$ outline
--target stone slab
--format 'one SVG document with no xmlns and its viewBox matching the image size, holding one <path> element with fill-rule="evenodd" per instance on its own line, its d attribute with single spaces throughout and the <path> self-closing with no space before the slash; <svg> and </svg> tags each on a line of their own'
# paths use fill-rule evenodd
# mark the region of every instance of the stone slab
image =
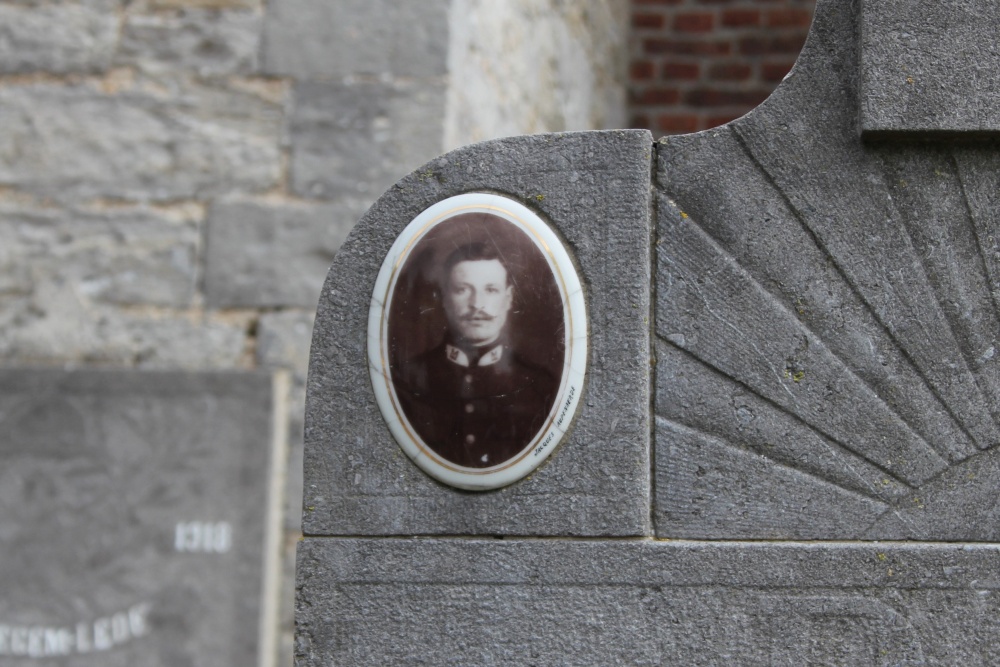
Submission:
<svg viewBox="0 0 1000 667">
<path fill-rule="evenodd" d="M 0 74 L 15 74 L 35 72 L 64 73 L 99 72 L 109 67 L 116 48 L 121 20 L 114 0 L 90 0 L 86 2 L 42 3 L 0 3 Z"/>
<path fill-rule="evenodd" d="M 126 19 L 115 63 L 121 65 L 135 65 L 156 70 L 166 67 L 192 71 L 204 77 L 254 73 L 257 69 L 262 29 L 262 17 L 254 12 L 187 9 L 179 15 L 151 14 L 131 14 Z"/>
<path fill-rule="evenodd" d="M 22 363 L 27 359 L 55 364 L 66 363 L 66 359 L 79 359 L 89 363 L 128 365 L 149 369 L 162 368 L 199 370 L 209 368 L 238 368 L 245 363 L 252 314 L 210 312 L 193 318 L 189 311 L 183 311 L 176 317 L 166 317 L 157 309 L 123 309 L 114 305 L 92 302 L 72 283 L 46 282 L 35 285 L 30 295 L 0 299 L 0 358 L 7 363 Z"/>
<path fill-rule="evenodd" d="M 278 525 L 270 483 L 274 455 L 283 449 L 275 423 L 280 395 L 273 375 L 256 372 L 204 373 L 113 371 L 72 371 L 14 368 L 0 370 L 0 550 L 0 660 L 4 665 L 97 666 L 253 665 L 273 650 L 273 623 L 261 624 L 262 615 L 274 612 L 261 598 L 269 580 L 265 551 L 276 551 L 276 543 L 264 546 Z"/>
<path fill-rule="evenodd" d="M 180 206 L 164 208 L 118 206 L 107 209 L 76 210 L 17 205 L 0 202 L 0 304 L 16 296 L 31 294 L 43 283 L 63 285 L 72 284 L 81 297 L 101 303 L 187 307 L 193 302 L 197 280 L 197 257 L 202 234 L 201 209 L 195 206 Z"/>
<path fill-rule="evenodd" d="M 328 665 L 442 664 L 447 665 L 763 665 L 823 664 L 856 665 L 992 665 L 1000 622 L 1000 550 L 995 545 L 730 543 L 631 541 L 316 539 L 303 541 L 299 550 L 297 667 Z"/>
<path fill-rule="evenodd" d="M 222 200 L 212 205 L 208 216 L 206 240 L 205 297 L 208 304 L 214 307 L 313 307 L 333 257 L 363 208 L 341 204 L 274 205 L 262 202 L 235 200 Z"/>
<path fill-rule="evenodd" d="M 363 199 L 367 204 L 411 170 L 439 155 L 442 150 L 446 88 L 441 82 L 412 82 L 353 81 L 335 83 L 305 82 L 295 85 L 293 90 L 294 104 L 289 123 L 291 150 L 290 170 L 292 191 L 299 196 L 317 199 Z"/>
<path fill-rule="evenodd" d="M 424 77 L 443 76 L 447 71 L 449 12 L 450 3 L 446 0 L 433 0 L 417 3 L 399 3 L 392 0 L 341 0 L 337 2 L 322 0 L 286 0 L 268 6 L 264 28 L 263 64 L 265 73 L 307 80 L 339 79 L 351 75 L 380 75 L 388 71 L 399 77 Z"/>
<path fill-rule="evenodd" d="M 994 502 L 983 497 L 995 481 L 1000 383 L 996 359 L 996 255 L 989 224 L 997 215 L 995 147 L 865 144 L 859 140 L 857 54 L 842 45 L 856 43 L 858 27 L 854 3 L 828 1 L 818 5 L 811 36 L 792 73 L 766 102 L 746 116 L 720 129 L 661 141 L 657 147 L 658 232 L 657 249 L 656 523 L 658 536 L 709 539 L 832 539 L 1000 540 Z"/>
<path fill-rule="evenodd" d="M 314 331 L 307 389 L 304 512 L 303 532 L 314 535 L 493 534 L 522 535 L 639 535 L 648 533 L 650 500 L 649 345 L 649 172 L 652 138 L 645 130 L 529 136 L 492 141 L 460 149 L 422 167 L 388 191 L 353 230 L 335 260 L 321 294 Z M 397 234 L 424 208 L 449 196 L 476 190 L 501 192 L 529 206 L 551 223 L 575 256 L 586 294 L 590 331 L 590 359 L 586 389 L 572 433 L 547 464 L 522 481 L 491 493 L 469 493 L 438 485 L 411 463 L 390 435 L 374 400 L 366 357 L 368 309 L 378 270 Z"/>
<path fill-rule="evenodd" d="M 225 84 L 204 85 L 190 81 L 169 81 L 167 86 L 176 86 L 177 94 L 165 102 L 156 85 L 149 87 L 126 80 L 112 95 L 88 85 L 70 86 L 40 82 L 6 86 L 0 90 L 0 184 L 59 202 L 104 198 L 159 202 L 212 197 L 234 192 L 257 192 L 272 189 L 280 182 L 283 169 L 281 145 L 284 130 L 282 105 Z"/>
<path fill-rule="evenodd" d="M 1000 30 L 1000 13 L 992 0 L 863 0 L 861 16 L 860 108 L 862 133 L 865 138 L 882 139 L 897 137 L 965 137 L 970 140 L 1000 136 L 1000 51 L 995 38 Z"/>
</svg>

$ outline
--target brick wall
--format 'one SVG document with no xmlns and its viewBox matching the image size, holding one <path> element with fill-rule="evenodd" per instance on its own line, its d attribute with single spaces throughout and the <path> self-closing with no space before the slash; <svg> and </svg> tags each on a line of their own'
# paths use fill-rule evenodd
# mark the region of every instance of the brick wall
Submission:
<svg viewBox="0 0 1000 667">
<path fill-rule="evenodd" d="M 632 127 L 647 128 L 657 135 L 694 132 L 719 125 L 739 117 L 764 100 L 790 70 L 805 41 L 816 0 L 631 0 L 632 30 L 630 61 L 630 123 Z"/>
</svg>

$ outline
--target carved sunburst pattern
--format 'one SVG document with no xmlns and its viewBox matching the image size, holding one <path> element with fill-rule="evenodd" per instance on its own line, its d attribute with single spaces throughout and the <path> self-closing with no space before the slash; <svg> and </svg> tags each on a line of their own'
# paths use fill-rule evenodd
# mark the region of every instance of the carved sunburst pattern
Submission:
<svg viewBox="0 0 1000 667">
<path fill-rule="evenodd" d="M 720 129 L 663 141 L 658 147 L 656 482 L 658 535 L 666 537 L 739 538 L 986 540 L 1000 536 L 1000 510 L 995 483 L 1000 478 L 998 404 L 1000 393 L 1000 253 L 996 237 L 1000 204 L 1000 153 L 988 146 L 908 143 L 865 145 L 859 137 L 855 50 L 836 46 L 856 40 L 852 2 L 821 4 L 811 37 L 791 77 L 754 113 Z"/>
</svg>

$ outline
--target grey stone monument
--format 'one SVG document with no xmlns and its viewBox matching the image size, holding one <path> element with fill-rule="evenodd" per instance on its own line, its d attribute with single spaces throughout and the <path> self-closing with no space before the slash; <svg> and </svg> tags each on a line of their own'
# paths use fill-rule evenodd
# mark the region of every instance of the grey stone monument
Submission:
<svg viewBox="0 0 1000 667">
<path fill-rule="evenodd" d="M 760 108 L 724 127 L 653 143 L 647 133 L 624 131 L 511 138 L 463 148 L 428 164 L 385 193 L 349 236 L 328 275 L 316 319 L 307 396 L 304 533 L 298 560 L 297 664 L 655 665 L 664 664 L 994 664 L 1000 623 L 1000 457 L 1000 255 L 997 225 L 1000 211 L 1000 69 L 995 41 L 1000 13 L 989 0 L 820 0 L 809 40 L 792 73 Z M 494 192 L 519 201 L 550 222 L 576 258 L 589 316 L 590 366 L 577 420 L 548 462 L 524 479 L 497 490 L 470 494 L 434 481 L 402 454 L 378 408 L 369 377 L 366 319 L 377 273 L 397 235 L 425 208 L 464 192 Z"/>
<path fill-rule="evenodd" d="M 274 663 L 274 612 L 276 543 L 279 494 L 270 488 L 283 448 L 275 417 L 278 376 L 255 372 L 205 373 L 32 369 L 0 370 L 0 653 L 0 664 L 13 666 L 90 667 L 264 666 Z"/>
</svg>

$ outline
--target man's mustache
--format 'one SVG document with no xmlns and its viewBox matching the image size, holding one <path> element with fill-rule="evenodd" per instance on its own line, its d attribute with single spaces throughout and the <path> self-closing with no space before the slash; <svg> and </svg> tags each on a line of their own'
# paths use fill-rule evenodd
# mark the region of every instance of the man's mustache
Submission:
<svg viewBox="0 0 1000 667">
<path fill-rule="evenodd" d="M 483 312 L 476 312 L 460 316 L 459 320 L 464 322 L 481 321 L 492 321 L 497 317 Z"/>
</svg>

